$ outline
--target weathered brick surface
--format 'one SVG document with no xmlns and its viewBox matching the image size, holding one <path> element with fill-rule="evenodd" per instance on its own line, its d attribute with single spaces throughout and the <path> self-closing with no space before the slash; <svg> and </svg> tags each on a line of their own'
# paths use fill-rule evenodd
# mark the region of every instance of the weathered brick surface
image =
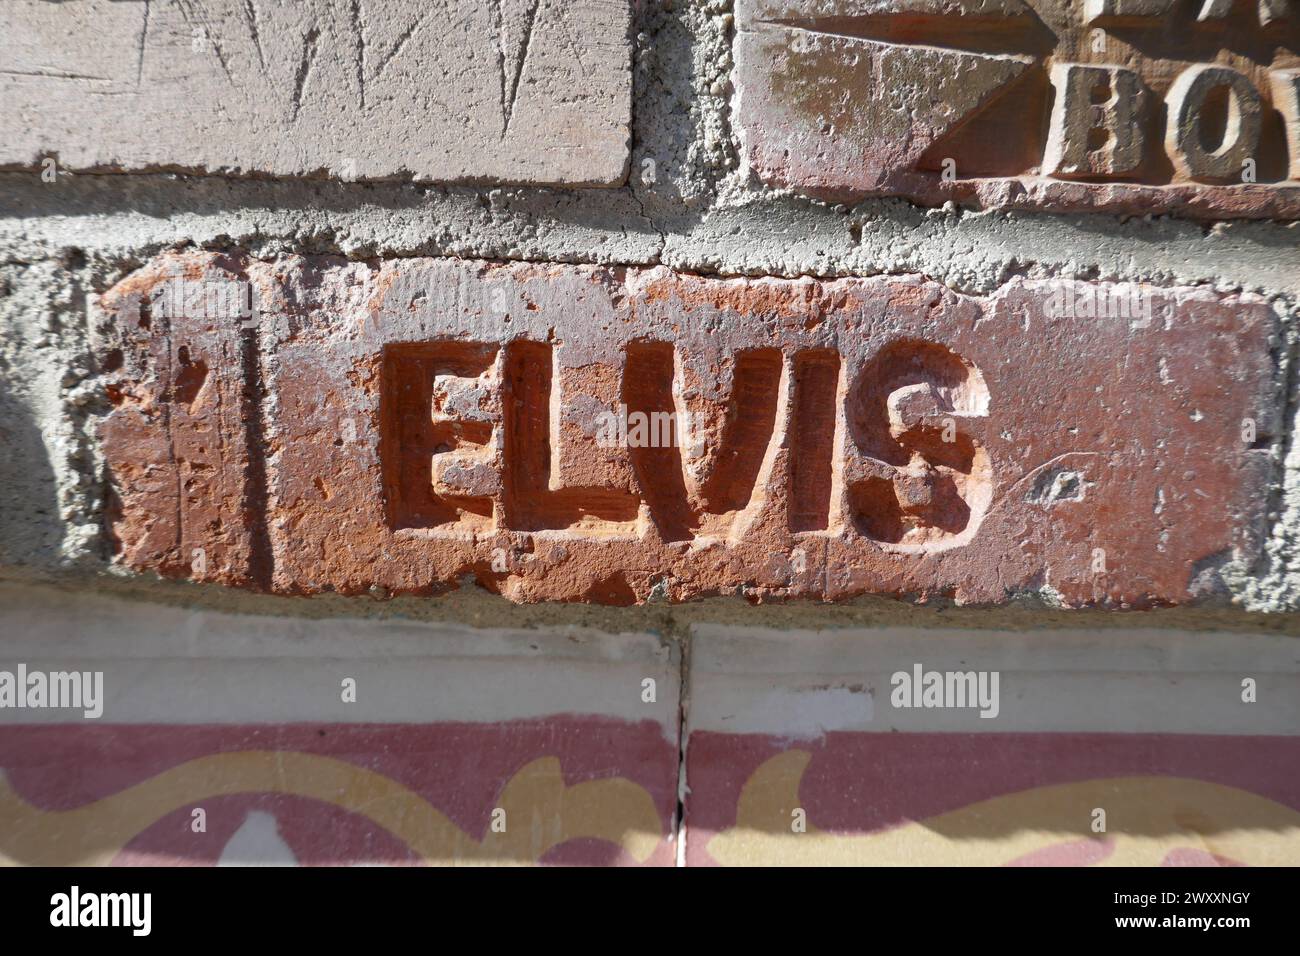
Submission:
<svg viewBox="0 0 1300 956">
<path fill-rule="evenodd" d="M 111 491 L 108 512 L 113 541 L 126 565 L 150 567 L 163 575 L 232 584 L 252 584 L 259 564 L 254 554 L 260 536 L 258 500 L 264 495 L 257 442 L 257 408 L 252 390 L 256 343 L 237 305 L 248 285 L 232 260 L 209 256 L 180 256 L 155 262 L 115 288 L 102 300 L 114 330 L 104 346 L 105 389 L 111 409 L 100 429 Z"/>
<path fill-rule="evenodd" d="M 373 265 L 321 258 L 246 267 L 260 300 L 259 365 L 266 396 L 253 457 L 265 460 L 265 501 L 247 483 L 261 474 L 236 442 L 213 449 L 212 473 L 186 503 L 206 507 L 208 490 L 235 486 L 262 511 L 246 519 L 266 536 L 264 557 L 254 541 L 248 578 L 282 592 L 431 592 L 471 580 L 518 601 L 563 600 L 622 603 L 738 592 L 757 600 L 806 595 L 835 600 L 865 593 L 952 597 L 961 602 L 996 602 L 1024 589 L 1045 589 L 1070 605 L 1181 603 L 1214 587 L 1218 568 L 1233 557 L 1248 562 L 1259 552 L 1278 407 L 1272 364 L 1273 313 L 1261 299 L 1199 290 L 1015 281 L 990 298 L 965 297 L 924 279 L 714 280 L 668 272 L 408 259 Z M 105 448 L 126 516 L 171 512 L 173 486 L 136 480 L 133 447 L 119 439 Z M 124 562 L 137 569 L 168 568 L 177 545 L 127 518 L 114 523 Z M 188 418 L 131 420 L 157 447 L 172 447 Z"/>
<path fill-rule="evenodd" d="M 324 171 L 342 178 L 408 176 L 421 180 L 609 185 L 623 181 L 628 159 L 631 90 L 629 12 L 627 0 L 461 0 L 432 4 L 377 0 L 312 0 L 288 4 L 209 0 L 187 3 L 14 0 L 0 5 L 0 129 L 0 164 L 33 165 L 50 155 L 64 168 L 168 168 L 303 175 Z"/>
<path fill-rule="evenodd" d="M 990 206 L 1149 212 L 1176 210 L 1196 215 L 1295 218 L 1299 212 L 1296 68 L 1300 66 L 1300 18 L 1293 3 L 1203 4 L 996 0 L 737 0 L 736 115 L 749 161 L 764 181 L 836 200 L 883 192 L 928 202 L 975 201 Z"/>
</svg>

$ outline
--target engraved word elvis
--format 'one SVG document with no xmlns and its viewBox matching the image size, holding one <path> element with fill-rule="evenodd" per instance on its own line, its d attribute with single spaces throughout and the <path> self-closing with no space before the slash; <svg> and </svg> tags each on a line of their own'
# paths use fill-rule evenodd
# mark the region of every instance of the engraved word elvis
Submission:
<svg viewBox="0 0 1300 956">
<path fill-rule="evenodd" d="M 458 341 L 389 345 L 384 354 L 381 445 L 388 517 L 394 529 L 572 531 L 584 534 L 655 534 L 669 542 L 718 537 L 735 540 L 753 526 L 774 521 L 786 532 L 836 535 L 847 526 L 891 549 L 931 551 L 964 544 L 974 533 L 991 498 L 990 462 L 981 438 L 990 400 L 980 371 L 942 345 L 908 340 L 885 346 L 850 382 L 838 351 L 808 348 L 786 354 L 775 348 L 743 349 L 730 358 L 729 394 L 706 396 L 703 384 L 688 379 L 668 342 L 638 341 L 626 345 L 621 369 L 598 365 L 563 368 L 549 343 L 517 339 L 504 345 Z M 664 427 L 659 441 L 640 433 L 656 423 Z M 610 430 L 610 421 L 638 423 L 631 431 Z"/>
</svg>

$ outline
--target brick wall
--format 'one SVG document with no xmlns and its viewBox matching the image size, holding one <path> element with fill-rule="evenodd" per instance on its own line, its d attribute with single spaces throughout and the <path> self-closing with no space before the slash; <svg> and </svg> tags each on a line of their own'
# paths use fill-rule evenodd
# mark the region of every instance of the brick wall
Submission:
<svg viewBox="0 0 1300 956">
<path fill-rule="evenodd" d="M 0 855 L 17 862 L 519 860 L 548 862 L 1185 863 L 1300 861 L 1300 778 L 1296 777 L 1300 468 L 1293 449 L 1300 191 L 1300 10 L 1284 0 L 1232 4 L 1041 0 L 455 0 L 449 3 L 15 0 L 0 10 L 0 721 L 14 724 L 0 751 L 0 817 L 30 824 Z M 20 673 L 103 673 L 103 714 L 91 719 L 27 696 Z M 496 810 L 548 820 L 545 839 L 494 829 Z M 202 808 L 213 823 L 180 839 L 161 822 Z M 398 820 L 359 811 L 371 787 L 388 788 Z M 175 730 L 166 754 L 147 746 L 161 725 Z M 299 770 L 288 785 L 266 768 L 288 758 Z"/>
</svg>

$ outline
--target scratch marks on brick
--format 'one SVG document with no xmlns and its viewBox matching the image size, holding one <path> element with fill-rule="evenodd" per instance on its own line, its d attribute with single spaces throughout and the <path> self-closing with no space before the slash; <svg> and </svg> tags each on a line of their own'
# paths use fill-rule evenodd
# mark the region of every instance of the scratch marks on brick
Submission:
<svg viewBox="0 0 1300 956">
<path fill-rule="evenodd" d="M 316 58 L 317 46 L 320 31 L 317 26 L 313 26 L 306 36 L 298 69 L 295 78 L 295 83 L 290 118 L 290 122 L 296 122 L 301 106 L 302 96 Z"/>
<path fill-rule="evenodd" d="M 352 26 L 357 42 L 356 73 L 359 90 L 360 107 L 364 110 L 366 106 L 366 49 L 364 20 L 361 0 L 352 0 L 350 10 Z"/>
<path fill-rule="evenodd" d="M 24 70 L 0 69 L 0 75 L 42 77 L 61 79 L 77 79 L 98 82 L 112 82 L 106 77 L 63 71 L 39 70 Z"/>
<path fill-rule="evenodd" d="M 375 70 L 373 79 L 378 79 L 384 73 L 391 62 L 400 52 L 415 34 L 421 29 L 431 13 L 436 8 L 432 7 L 423 14 L 407 29 L 401 33 L 386 55 L 382 57 Z"/>
<path fill-rule="evenodd" d="M 193 10 L 193 3 L 188 0 L 178 0 L 178 6 L 184 19 L 189 23 L 196 25 L 202 32 L 202 37 L 206 42 L 211 44 L 218 63 L 231 87 L 240 88 L 231 71 L 220 44 L 216 39 L 213 30 L 201 10 Z"/>
<path fill-rule="evenodd" d="M 518 96 L 519 85 L 533 44 L 539 0 L 530 0 L 522 19 L 523 37 L 515 38 L 515 18 L 507 16 L 502 6 L 503 0 L 497 0 L 493 5 L 494 25 L 498 35 L 498 64 L 503 118 L 502 139 L 508 134 Z"/>
<path fill-rule="evenodd" d="M 566 23 L 565 8 L 561 8 L 556 19 L 557 24 L 564 36 L 566 42 L 573 54 L 584 77 L 589 76 L 589 72 L 581 54 L 579 46 L 575 43 Z"/>
<path fill-rule="evenodd" d="M 266 65 L 263 48 L 261 43 L 257 9 L 254 0 L 244 0 L 243 9 L 250 35 L 256 49 L 261 70 L 265 75 Z"/>
<path fill-rule="evenodd" d="M 145 51 L 149 28 L 151 11 L 150 6 L 150 0 L 144 0 L 142 15 L 142 25 L 137 55 L 136 78 L 136 85 L 139 86 L 142 80 Z"/>
</svg>

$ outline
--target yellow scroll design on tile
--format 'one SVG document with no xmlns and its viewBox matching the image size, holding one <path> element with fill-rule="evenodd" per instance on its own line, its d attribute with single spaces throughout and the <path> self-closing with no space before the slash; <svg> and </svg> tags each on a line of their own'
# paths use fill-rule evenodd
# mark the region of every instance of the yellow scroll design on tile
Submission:
<svg viewBox="0 0 1300 956">
<path fill-rule="evenodd" d="M 388 777 L 337 759 L 295 752 L 246 751 L 193 759 L 102 799 L 70 810 L 42 810 L 19 798 L 0 771 L 0 865 L 105 865 L 142 831 L 174 811 L 192 809 L 215 797 L 255 794 L 277 794 L 314 799 L 365 817 L 403 842 L 429 864 L 501 864 L 534 862 L 554 847 L 572 839 L 593 838 L 618 845 L 640 863 L 648 860 L 663 834 L 659 815 L 647 790 L 624 778 L 601 779 L 565 786 L 558 758 L 542 757 L 524 766 L 508 781 L 495 805 L 506 812 L 506 832 L 487 832 L 479 842 L 464 832 L 420 795 Z"/>
<path fill-rule="evenodd" d="M 1158 866 L 1172 851 L 1199 851 L 1227 861 L 1253 865 L 1300 865 L 1300 812 L 1242 789 L 1191 779 L 1160 776 L 1115 777 L 1042 787 L 999 796 L 935 816 L 870 833 L 846 834 L 823 831 L 808 820 L 805 833 L 793 832 L 793 812 L 803 808 L 798 791 L 812 754 L 793 749 L 766 760 L 749 778 L 738 797 L 736 826 L 716 834 L 705 846 L 712 858 L 725 865 L 1000 865 L 1025 860 L 1051 847 L 1095 841 L 1103 852 L 1092 854 L 1102 866 Z M 1093 810 L 1105 809 L 1107 833 L 1092 832 Z"/>
</svg>

